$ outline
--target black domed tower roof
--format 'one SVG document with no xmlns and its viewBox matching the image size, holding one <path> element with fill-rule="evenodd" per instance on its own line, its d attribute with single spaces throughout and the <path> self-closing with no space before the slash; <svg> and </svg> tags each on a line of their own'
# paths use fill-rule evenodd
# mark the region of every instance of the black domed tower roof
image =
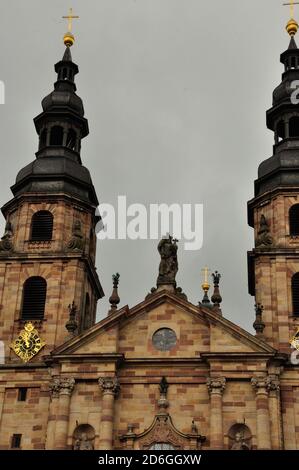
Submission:
<svg viewBox="0 0 299 470">
<path fill-rule="evenodd" d="M 278 188 L 287 189 L 294 187 L 298 188 L 299 182 L 299 91 L 295 91 L 299 89 L 299 50 L 292 34 L 288 49 L 280 55 L 280 60 L 284 67 L 281 83 L 275 89 L 273 93 L 272 107 L 268 110 L 266 115 L 267 127 L 274 132 L 275 140 L 272 156 L 260 164 L 258 172 L 258 178 L 255 182 L 255 198 L 258 198 Z M 249 224 L 253 227 L 253 210 L 249 202 Z"/>
<path fill-rule="evenodd" d="M 78 66 L 72 61 L 70 47 L 67 46 L 62 59 L 54 66 L 57 74 L 57 80 L 54 86 L 54 90 L 42 100 L 42 112 L 34 120 L 35 127 L 39 137 L 39 149 L 36 154 L 36 159 L 19 172 L 12 190 L 15 197 L 27 192 L 66 193 L 94 206 L 99 205 L 88 169 L 82 165 L 80 153 L 81 149 L 81 140 L 89 134 L 88 122 L 84 115 L 84 108 L 82 100 L 76 93 L 75 75 L 79 72 Z"/>
</svg>

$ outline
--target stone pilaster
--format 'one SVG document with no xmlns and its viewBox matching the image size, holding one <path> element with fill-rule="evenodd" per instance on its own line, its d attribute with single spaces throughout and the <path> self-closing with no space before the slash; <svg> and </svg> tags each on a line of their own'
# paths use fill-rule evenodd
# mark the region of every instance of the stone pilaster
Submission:
<svg viewBox="0 0 299 470">
<path fill-rule="evenodd" d="M 5 393 L 5 389 L 4 387 L 0 389 L 0 425 L 1 425 L 3 409 L 4 405 Z"/>
<path fill-rule="evenodd" d="M 207 384 L 210 395 L 210 450 L 219 450 L 223 449 L 223 422 L 222 399 L 223 393 L 225 389 L 226 379 L 223 377 L 216 378 L 207 378 Z"/>
<path fill-rule="evenodd" d="M 119 383 L 117 377 L 100 377 L 99 380 L 99 385 L 102 391 L 102 410 L 101 415 L 100 438 L 100 450 L 111 450 L 113 446 L 113 434 L 114 412 L 114 404 L 115 398 L 119 391 Z"/>
<path fill-rule="evenodd" d="M 59 396 L 60 385 L 60 381 L 59 377 L 53 377 L 49 385 L 50 396 L 49 413 L 47 427 L 46 439 L 45 448 L 47 450 L 53 450 L 55 445 L 55 436 L 56 418 L 58 414 Z"/>
<path fill-rule="evenodd" d="M 269 382 L 268 377 L 254 377 L 251 381 L 252 385 L 255 390 L 256 394 L 256 402 L 257 424 L 257 448 L 260 450 L 267 450 L 271 449 L 270 421 L 269 404 L 269 398 L 268 394 L 269 386 Z"/>
<path fill-rule="evenodd" d="M 54 386 L 54 395 L 59 394 L 58 403 L 58 415 L 56 415 L 55 438 L 55 449 L 62 450 L 67 449 L 68 426 L 69 422 L 69 417 L 71 396 L 74 389 L 75 383 L 74 378 L 62 377 L 57 379 Z"/>
<path fill-rule="evenodd" d="M 271 428 L 271 441 L 273 450 L 279 450 L 283 449 L 282 425 L 281 414 L 280 384 L 278 376 L 274 375 L 270 375 L 267 380 L 268 384 L 269 400 L 270 424 Z"/>
</svg>

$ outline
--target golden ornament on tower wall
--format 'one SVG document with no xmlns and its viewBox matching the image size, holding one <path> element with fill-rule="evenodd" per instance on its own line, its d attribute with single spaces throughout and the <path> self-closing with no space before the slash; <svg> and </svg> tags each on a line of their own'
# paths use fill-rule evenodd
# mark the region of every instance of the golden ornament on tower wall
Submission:
<svg viewBox="0 0 299 470">
<path fill-rule="evenodd" d="M 41 339 L 38 332 L 35 328 L 32 322 L 28 322 L 20 332 L 18 337 L 14 340 L 10 346 L 17 356 L 21 358 L 24 363 L 28 362 L 44 347 L 46 343 Z"/>
</svg>

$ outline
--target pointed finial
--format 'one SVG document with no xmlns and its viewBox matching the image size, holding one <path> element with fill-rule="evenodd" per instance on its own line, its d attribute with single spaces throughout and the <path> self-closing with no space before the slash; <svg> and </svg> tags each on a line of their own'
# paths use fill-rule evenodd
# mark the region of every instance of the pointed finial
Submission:
<svg viewBox="0 0 299 470">
<path fill-rule="evenodd" d="M 216 273 L 212 273 L 212 275 L 214 283 L 214 292 L 211 298 L 212 303 L 214 304 L 213 307 L 216 310 L 220 313 L 221 313 L 220 305 L 222 301 L 222 296 L 221 298 L 219 287 L 219 283 L 221 278 L 221 274 L 216 271 L 214 272 Z"/>
<path fill-rule="evenodd" d="M 71 8 L 70 7 L 69 14 L 66 16 L 61 17 L 68 20 L 68 31 L 64 36 L 64 43 L 67 47 L 71 47 L 74 43 L 75 42 L 75 38 L 73 34 L 72 33 L 72 25 L 73 19 L 78 19 L 79 17 L 80 16 L 73 15 L 73 9 Z"/>
<path fill-rule="evenodd" d="M 108 314 L 110 314 L 114 313 L 117 309 L 117 305 L 119 304 L 120 300 L 120 298 L 118 294 L 118 287 L 119 283 L 120 275 L 121 274 L 117 273 L 112 276 L 113 286 L 113 291 L 111 296 L 109 299 L 110 305 L 111 303 L 111 308 Z"/>
<path fill-rule="evenodd" d="M 292 37 L 297 33 L 299 27 L 298 24 L 294 18 L 294 5 L 298 5 L 299 3 L 299 2 L 294 2 L 294 0 L 290 0 L 290 2 L 282 4 L 285 6 L 290 6 L 290 19 L 287 24 L 286 27 L 286 29 L 289 35 Z"/>
</svg>

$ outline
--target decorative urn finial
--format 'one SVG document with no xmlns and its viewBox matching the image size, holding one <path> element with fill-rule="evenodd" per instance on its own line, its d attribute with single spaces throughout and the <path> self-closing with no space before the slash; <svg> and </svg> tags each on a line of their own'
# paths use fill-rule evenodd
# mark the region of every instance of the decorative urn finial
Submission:
<svg viewBox="0 0 299 470">
<path fill-rule="evenodd" d="M 214 304 L 213 307 L 216 310 L 220 313 L 221 313 L 220 305 L 222 301 L 222 299 L 219 288 L 219 283 L 221 278 L 221 274 L 217 271 L 214 272 L 216 273 L 212 273 L 212 275 L 214 283 L 214 292 L 211 298 L 212 303 Z"/>
<path fill-rule="evenodd" d="M 109 301 L 111 305 L 110 311 L 107 313 L 111 314 L 113 313 L 117 310 L 117 306 L 120 302 L 120 298 L 118 294 L 118 287 L 119 283 L 120 275 L 121 274 L 117 273 L 112 276 L 113 286 L 113 291 L 111 296 L 109 299 Z"/>
</svg>

